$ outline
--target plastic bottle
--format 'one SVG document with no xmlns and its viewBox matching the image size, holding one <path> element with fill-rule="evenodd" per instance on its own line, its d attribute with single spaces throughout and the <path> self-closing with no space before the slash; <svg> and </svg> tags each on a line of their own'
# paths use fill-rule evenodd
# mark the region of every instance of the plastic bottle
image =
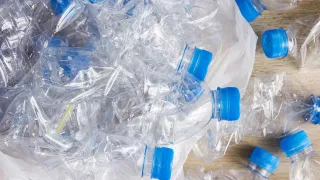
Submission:
<svg viewBox="0 0 320 180">
<path fill-rule="evenodd" d="M 205 84 L 200 82 L 191 75 L 187 73 L 172 73 L 168 74 L 161 74 L 155 77 L 153 82 L 149 80 L 145 83 L 144 92 L 144 97 L 149 97 L 147 102 L 139 105 L 135 105 L 127 111 L 123 117 L 118 117 L 120 121 L 127 122 L 126 128 L 122 127 L 120 129 L 125 129 L 129 134 L 146 138 L 157 144 L 178 143 L 188 138 L 205 127 L 212 119 L 220 121 L 220 120 L 233 121 L 238 120 L 240 111 L 240 94 L 238 89 L 233 87 L 225 88 L 219 88 L 216 90 L 210 90 Z M 121 100 L 113 102 L 115 111 L 122 109 L 123 104 Z M 141 123 L 144 128 L 141 130 Z"/>
<path fill-rule="evenodd" d="M 237 3 L 240 10 L 245 19 L 249 22 L 251 22 L 261 15 L 265 10 L 283 10 L 290 9 L 295 7 L 299 4 L 301 0 L 284 0 L 280 1 L 276 0 L 236 0 L 236 4 Z"/>
<path fill-rule="evenodd" d="M 320 39 L 319 33 L 320 25 L 320 15 L 311 15 L 309 16 L 303 17 L 295 20 L 288 28 L 283 28 L 273 29 L 265 31 L 262 37 L 262 45 L 265 55 L 269 58 L 281 58 L 289 56 L 293 57 L 296 61 L 299 67 L 318 68 L 320 63 L 316 60 L 319 55 L 320 51 L 319 47 Z"/>
<path fill-rule="evenodd" d="M 9 0 L 0 7 L 1 16 L 5 18 L 0 21 L 2 32 L 0 37 L 1 41 L 1 46 L 3 47 L 0 52 L 1 60 L 3 65 L 0 69 L 0 87 L 11 87 L 17 84 L 22 78 L 39 59 L 41 50 L 42 50 L 45 43 L 50 39 L 54 32 L 53 30 L 56 24 L 57 18 L 62 12 L 65 9 L 60 5 L 64 2 L 42 0 L 26 1 L 27 2 Z"/>
<path fill-rule="evenodd" d="M 234 144 L 233 139 L 235 139 L 235 143 L 239 142 L 237 138 L 238 134 L 237 130 L 238 124 L 240 122 L 229 122 L 231 121 L 215 122 L 215 121 L 208 124 L 209 128 L 208 129 L 198 141 L 193 145 L 192 150 L 195 156 L 199 159 L 205 162 L 212 162 L 224 156 L 226 152 L 228 147 L 233 144 Z"/>
<path fill-rule="evenodd" d="M 93 5 L 93 11 L 96 13 L 100 11 L 101 9 L 114 10 L 121 4 L 125 5 L 126 4 L 131 1 L 130 0 L 126 0 L 122 2 L 118 1 L 95 0 L 64 0 L 60 1 L 56 0 L 51 0 L 50 2 L 52 8 L 56 15 L 61 15 L 60 19 L 55 30 L 55 32 L 59 32 L 60 31 L 71 24 L 73 22 L 83 13 L 87 5 Z M 128 16 L 133 15 L 133 11 L 135 7 L 133 6 L 132 8 L 128 9 L 127 13 L 126 13 Z"/>
<path fill-rule="evenodd" d="M 47 78 L 54 82 L 59 82 L 63 84 L 70 82 L 77 75 L 80 70 L 88 70 L 90 61 L 94 49 L 93 45 L 89 42 L 82 47 L 72 47 L 71 42 L 65 37 L 54 36 L 50 41 L 41 58 L 41 64 L 43 68 L 44 78 Z"/>
<path fill-rule="evenodd" d="M 170 80 L 167 75 L 163 76 L 159 73 L 154 75 L 149 76 L 144 89 L 146 99 L 152 99 L 160 94 L 173 89 L 176 85 L 181 77 L 187 77 L 182 80 L 190 84 L 190 86 L 186 88 L 200 88 L 200 84 L 203 83 L 208 71 L 208 69 L 214 55 L 210 52 L 196 47 L 192 48 L 187 44 L 181 53 L 180 57 L 176 60 L 170 63 L 173 69 L 168 74 L 173 74 L 175 70 L 178 73 L 173 75 L 174 79 Z M 167 67 L 164 73 L 168 73 L 167 72 L 169 68 Z M 193 83 L 194 85 L 196 87 L 191 87 Z M 188 73 L 185 76 L 184 73 Z"/>
<path fill-rule="evenodd" d="M 290 133 L 305 123 L 319 124 L 320 120 L 320 116 L 318 110 L 320 103 L 320 99 L 299 82 L 293 75 L 288 75 L 284 73 L 277 74 L 272 74 L 254 78 L 248 87 L 248 93 L 242 100 L 242 104 L 241 117 L 239 122 L 242 127 L 241 134 L 254 135 L 256 136 L 281 137 Z"/>
<path fill-rule="evenodd" d="M 300 131 L 298 132 L 290 135 L 281 140 L 280 145 L 282 149 L 285 153 L 288 158 L 290 158 L 291 161 L 290 176 L 289 175 L 290 180 L 303 180 L 307 179 L 310 180 L 314 180 L 319 179 L 320 173 L 320 159 L 315 152 L 312 147 L 312 144 L 309 139 L 305 131 Z"/>
<path fill-rule="evenodd" d="M 96 179 L 120 180 L 128 178 L 129 179 L 137 179 L 143 177 L 149 177 L 149 179 L 166 180 L 170 180 L 172 168 L 173 168 L 174 154 L 174 150 L 166 147 L 154 147 L 148 146 L 141 142 L 127 137 L 98 132 L 98 133 L 92 135 L 88 141 L 87 141 L 73 153 L 63 154 L 57 157 L 43 156 L 39 159 L 42 159 L 44 164 L 52 170 L 60 170 L 61 174 L 78 179 L 84 179 L 89 177 L 93 177 Z"/>
<path fill-rule="evenodd" d="M 0 46 L 2 47 L 0 51 L 0 61 L 1 65 L 0 70 L 0 87 L 11 87 L 18 83 L 19 81 L 27 71 L 29 68 L 27 67 L 33 64 L 26 59 L 25 59 L 20 51 L 21 46 L 20 44 L 23 38 L 27 34 L 27 30 L 30 24 L 32 17 L 28 15 L 32 14 L 33 10 L 29 9 L 27 5 L 19 2 L 11 1 L 7 1 L 2 5 L 0 7 L 0 15 L 2 18 L 0 21 L 1 30 L 0 39 Z"/>
<path fill-rule="evenodd" d="M 246 170 L 238 169 L 227 170 L 227 169 L 220 170 L 216 172 L 212 172 L 205 174 L 201 173 L 196 173 L 191 171 L 187 172 L 187 179 L 190 180 L 216 179 L 223 180 L 263 180 L 268 179 L 270 175 L 272 175 L 278 166 L 280 161 L 280 159 L 261 148 L 257 147 L 253 150 L 253 151 L 250 157 L 249 162 L 249 163 Z"/>
</svg>

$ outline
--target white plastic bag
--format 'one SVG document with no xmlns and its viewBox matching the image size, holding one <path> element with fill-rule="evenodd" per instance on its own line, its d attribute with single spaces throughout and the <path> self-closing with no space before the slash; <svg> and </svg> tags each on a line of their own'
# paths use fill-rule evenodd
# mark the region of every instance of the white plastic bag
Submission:
<svg viewBox="0 0 320 180">
<path fill-rule="evenodd" d="M 37 166 L 26 162 L 20 159 L 14 158 L 0 152 L 0 179 L 3 180 L 31 180 L 29 179 L 36 180 L 52 180 L 54 176 L 50 176 L 49 172 L 45 171 L 41 166 Z"/>
</svg>

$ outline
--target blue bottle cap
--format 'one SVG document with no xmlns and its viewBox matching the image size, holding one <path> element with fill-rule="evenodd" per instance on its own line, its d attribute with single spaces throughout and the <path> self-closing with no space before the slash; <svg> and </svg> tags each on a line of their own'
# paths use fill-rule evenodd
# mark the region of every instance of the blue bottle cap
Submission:
<svg viewBox="0 0 320 180">
<path fill-rule="evenodd" d="M 309 98 L 308 97 L 307 104 L 311 107 L 312 107 L 309 113 L 308 111 L 304 116 L 305 120 L 307 121 L 311 120 L 312 123 L 317 125 L 320 124 L 320 111 L 319 113 L 320 105 L 320 97 L 318 97 L 312 94 Z"/>
<path fill-rule="evenodd" d="M 219 98 L 220 102 L 220 118 L 218 118 L 222 120 L 233 121 L 238 120 L 240 117 L 240 92 L 238 88 L 234 87 L 229 87 L 225 88 L 218 88 L 217 91 Z"/>
<path fill-rule="evenodd" d="M 153 179 L 166 180 L 170 180 L 171 176 L 172 166 L 173 161 L 174 153 L 173 149 L 162 147 L 156 147 L 154 153 L 153 164 L 152 168 L 151 177 Z"/>
<path fill-rule="evenodd" d="M 251 154 L 249 161 L 255 164 L 261 168 L 272 174 L 274 173 L 274 172 L 278 166 L 280 162 L 280 160 L 279 158 L 275 156 L 263 149 L 259 147 L 256 147 Z"/>
<path fill-rule="evenodd" d="M 236 0 L 236 2 L 240 10 L 243 17 L 249 22 L 251 22 L 261 15 L 261 11 L 260 13 L 259 11 L 252 2 L 251 0 Z"/>
<path fill-rule="evenodd" d="M 312 146 L 312 144 L 308 137 L 308 136 L 305 131 L 300 131 L 296 133 L 286 137 L 284 139 L 280 141 L 280 145 L 282 149 L 286 154 L 287 157 L 289 157 L 302 151 L 306 148 Z"/>
<path fill-rule="evenodd" d="M 55 14 L 55 15 L 59 15 L 61 14 L 67 9 L 71 2 L 71 0 L 50 0 L 51 6 L 51 8 Z"/>
<path fill-rule="evenodd" d="M 195 48 L 194 51 L 193 56 L 191 60 L 190 65 L 187 71 L 200 81 L 202 81 L 203 82 L 206 76 L 208 69 L 209 66 L 212 60 L 213 56 L 211 52 L 197 48 Z"/>
<path fill-rule="evenodd" d="M 262 36 L 262 47 L 265 54 L 268 58 L 279 58 L 286 57 L 288 54 L 289 49 L 288 48 L 288 37 L 286 31 L 282 28 L 278 28 L 280 29 L 274 29 L 265 31 Z"/>
</svg>

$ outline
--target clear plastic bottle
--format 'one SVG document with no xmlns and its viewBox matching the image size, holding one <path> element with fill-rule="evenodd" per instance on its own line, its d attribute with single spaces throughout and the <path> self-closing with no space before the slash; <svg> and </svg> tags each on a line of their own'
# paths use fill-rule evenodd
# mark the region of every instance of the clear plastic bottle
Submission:
<svg viewBox="0 0 320 180">
<path fill-rule="evenodd" d="M 45 78 L 53 83 L 59 83 L 64 84 L 68 83 L 75 78 L 79 71 L 89 69 L 89 65 L 90 61 L 89 60 L 93 53 L 94 48 L 92 44 L 89 42 L 85 45 L 81 47 L 72 47 L 72 45 L 68 38 L 64 37 L 54 36 L 50 41 L 47 46 L 40 60 L 40 63 L 43 69 L 43 74 Z"/>
<path fill-rule="evenodd" d="M 234 122 L 224 121 L 222 122 L 214 121 L 209 124 L 208 123 L 209 128 L 205 133 L 194 145 L 192 149 L 193 152 L 197 158 L 205 162 L 212 162 L 224 156 L 226 152 L 228 147 L 233 144 L 232 140 L 235 139 L 235 142 L 238 143 L 237 137 L 235 136 L 239 136 L 237 131 L 238 123 L 240 122 Z"/>
<path fill-rule="evenodd" d="M 282 149 L 286 154 L 286 156 L 290 158 L 291 161 L 290 176 L 289 175 L 290 180 L 315 180 L 319 179 L 320 173 L 320 158 L 315 152 L 312 147 L 312 144 L 309 139 L 305 131 L 300 131 L 296 133 L 288 136 L 281 140 L 280 145 Z"/>
<path fill-rule="evenodd" d="M 5 17 L 0 21 L 0 25 L 2 28 L 0 37 L 1 43 L 0 60 L 1 58 L 0 73 L 0 87 L 11 87 L 17 84 L 38 60 L 40 56 L 40 53 L 45 43 L 50 39 L 54 32 L 54 28 L 58 17 L 63 10 L 60 6 L 60 2 L 53 0 L 51 1 L 47 0 L 19 1 L 10 0 L 0 7 L 1 17 Z"/>
<path fill-rule="evenodd" d="M 248 87 L 248 94 L 243 97 L 242 102 L 240 123 L 242 127 L 241 134 L 269 137 L 282 137 L 290 133 L 306 123 L 314 124 L 316 125 L 320 123 L 320 116 L 318 111 L 320 103 L 320 98 L 311 92 L 297 80 L 295 76 L 282 73 L 277 74 L 272 74 L 254 78 Z"/>
<path fill-rule="evenodd" d="M 21 46 L 20 44 L 24 36 L 28 35 L 27 31 L 29 27 L 32 17 L 31 17 L 33 10 L 31 9 L 25 4 L 18 1 L 6 1 L 0 8 L 0 16 L 2 17 L 0 21 L 1 32 L 0 37 L 0 44 L 1 48 L 0 53 L 0 87 L 10 87 L 16 85 L 23 76 L 27 71 L 32 64 L 27 59 L 23 58 L 23 55 L 20 51 Z"/>
<path fill-rule="evenodd" d="M 283 28 L 273 29 L 265 31 L 262 37 L 262 45 L 265 55 L 269 58 L 281 58 L 289 56 L 293 57 L 296 61 L 299 67 L 315 68 L 319 68 L 320 62 L 316 60 L 320 53 L 320 47 L 319 49 L 320 39 L 319 33 L 320 29 L 320 15 L 311 15 L 296 19 L 288 28 Z"/>
<path fill-rule="evenodd" d="M 282 1 L 276 0 L 236 0 L 236 4 L 237 3 L 242 14 L 247 21 L 250 22 L 254 20 L 261 15 L 263 11 L 268 10 L 283 10 L 290 9 L 295 7 L 299 4 L 301 0 L 280 0 Z"/>
<path fill-rule="evenodd" d="M 126 129 L 127 133 L 149 139 L 154 143 L 160 144 L 177 143 L 182 141 L 190 137 L 205 127 L 212 119 L 220 121 L 220 120 L 233 121 L 238 120 L 240 111 L 240 93 L 238 89 L 233 87 L 225 88 L 219 88 L 216 90 L 210 90 L 205 84 L 200 82 L 191 75 L 187 73 L 183 74 L 179 73 L 173 74 L 161 74 L 154 79 L 155 81 L 146 82 L 144 95 L 149 97 L 147 102 L 140 105 L 136 105 L 129 109 L 126 114 L 126 117 L 117 117 L 126 123 L 127 128 L 121 127 L 122 129 Z M 121 101 L 117 102 L 114 102 L 114 109 L 119 109 L 122 105 Z M 144 128 L 141 130 L 141 122 Z"/>
<path fill-rule="evenodd" d="M 236 169 L 228 170 L 226 169 L 220 170 L 216 172 L 212 172 L 205 174 L 201 173 L 195 173 L 191 171 L 187 172 L 187 180 L 200 180 L 207 179 L 230 180 L 264 180 L 268 179 L 270 175 L 272 175 L 278 166 L 280 161 L 280 159 L 268 152 L 261 148 L 257 147 L 253 150 L 253 151 L 250 157 L 248 166 L 246 167 L 249 169 Z"/>
<path fill-rule="evenodd" d="M 60 171 L 60 176 L 63 176 L 76 179 L 88 179 L 89 177 L 95 179 L 122 180 L 125 179 L 137 179 L 143 177 L 149 177 L 150 179 L 165 180 L 170 180 L 172 168 L 173 168 L 174 154 L 174 150 L 166 147 L 150 147 L 139 141 L 123 136 L 107 134 L 100 132 L 95 134 L 86 142 L 73 153 L 65 154 L 58 156 L 46 156 L 45 154 L 41 154 L 39 158 L 45 166 L 47 166 L 51 171 L 56 170 Z"/>
</svg>

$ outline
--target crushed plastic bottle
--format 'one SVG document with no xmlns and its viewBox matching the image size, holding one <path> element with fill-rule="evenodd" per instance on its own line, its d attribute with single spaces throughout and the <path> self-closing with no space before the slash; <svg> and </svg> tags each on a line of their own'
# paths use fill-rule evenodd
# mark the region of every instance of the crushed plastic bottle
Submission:
<svg viewBox="0 0 320 180">
<path fill-rule="evenodd" d="M 265 55 L 269 58 L 281 58 L 289 56 L 294 58 L 296 61 L 298 66 L 304 68 L 318 68 L 320 64 L 316 57 L 319 57 L 320 51 L 319 47 L 320 39 L 319 33 L 320 25 L 320 15 L 311 15 L 296 19 L 288 28 L 283 28 L 273 29 L 265 31 L 262 37 L 262 45 Z"/>
<path fill-rule="evenodd" d="M 187 180 L 201 180 L 208 179 L 231 180 L 263 180 L 268 179 L 270 175 L 272 175 L 279 165 L 280 159 L 268 152 L 261 148 L 257 147 L 253 150 L 253 151 L 250 157 L 248 167 L 247 165 L 248 170 L 240 169 L 236 169 L 228 170 L 226 169 L 220 170 L 216 172 L 210 172 L 206 174 L 200 172 L 190 171 L 190 169 L 187 173 Z"/>
<path fill-rule="evenodd" d="M 111 21 L 111 23 L 105 24 L 101 24 L 101 28 L 105 36 L 108 40 L 106 44 L 103 44 L 104 50 L 110 54 L 112 59 L 131 59 L 135 58 L 139 59 L 149 68 L 155 71 L 168 71 L 175 70 L 182 59 L 184 50 L 188 50 L 193 51 L 193 47 L 215 54 L 219 51 L 222 42 L 220 33 L 221 29 L 219 22 L 208 24 L 201 26 L 195 22 L 191 21 L 183 6 L 182 2 L 172 2 L 158 1 L 152 2 L 130 1 L 123 6 L 119 0 L 116 10 L 108 10 L 109 6 L 101 10 L 97 16 L 100 21 Z M 207 22 L 215 16 L 212 15 L 204 16 L 201 21 Z M 134 13 L 128 17 L 127 10 L 134 8 Z M 177 12 L 172 12 L 173 7 L 167 8 L 169 4 L 174 6 Z M 118 61 L 115 64 L 120 64 L 128 60 Z M 207 47 L 200 43 L 201 42 L 207 42 Z M 197 6 L 191 6 L 193 9 L 197 9 Z M 129 30 L 123 27 L 131 27 Z M 190 4 L 199 2 L 189 2 Z M 194 33 L 194 37 L 189 35 Z M 209 3 L 217 3 L 213 1 Z M 189 3 L 185 1 L 183 3 Z"/>
<path fill-rule="evenodd" d="M 29 67 L 31 63 L 24 59 L 20 52 L 21 50 L 20 43 L 25 35 L 27 34 L 27 30 L 29 26 L 32 19 L 27 12 L 32 12 L 32 9 L 28 9 L 27 5 L 19 2 L 11 1 L 6 1 L 0 8 L 0 16 L 2 17 L 0 21 L 1 32 L 0 37 L 0 43 L 1 47 L 0 52 L 0 87 L 7 87 L 14 86 L 23 76 L 26 72 L 25 66 Z"/>
<path fill-rule="evenodd" d="M 307 179 L 310 180 L 314 180 L 319 179 L 320 171 L 320 159 L 315 152 L 312 147 L 312 144 L 308 137 L 307 133 L 304 131 L 300 131 L 285 137 L 282 141 L 281 139 L 280 145 L 282 149 L 285 153 L 288 158 L 290 158 L 291 162 L 290 174 L 289 176 L 290 180 L 303 180 Z"/>
<path fill-rule="evenodd" d="M 92 67 L 93 61 L 92 63 L 94 48 L 90 41 L 82 47 L 72 47 L 72 45 L 66 37 L 62 37 L 54 36 L 50 41 L 47 48 L 45 49 L 41 58 L 40 59 L 40 63 L 43 69 L 44 77 L 49 81 L 53 81 L 55 84 L 60 82 L 63 84 L 67 83 L 73 80 L 76 76 L 81 70 L 88 70 L 91 65 Z M 82 44 L 85 42 L 81 42 Z"/>
<path fill-rule="evenodd" d="M 237 3 L 240 10 L 245 19 L 249 22 L 251 22 L 253 21 L 263 13 L 263 11 L 268 10 L 285 10 L 289 9 L 294 8 L 302 1 L 300 0 L 280 0 L 282 1 L 274 0 L 236 0 L 236 4 Z"/>
<path fill-rule="evenodd" d="M 38 63 L 34 67 L 33 71 L 29 72 L 30 78 L 26 79 L 26 85 L 21 85 L 21 89 L 17 89 L 12 96 L 10 91 L 3 93 L 13 99 L 11 100 L 7 108 L 4 108 L 4 115 L 0 122 L 1 132 L 1 144 L 5 142 L 4 147 L 10 147 L 16 144 L 28 144 L 24 147 L 26 152 L 30 152 L 30 156 L 44 152 L 50 154 L 65 153 L 77 148 L 97 130 L 103 124 L 96 121 L 100 121 L 108 125 L 109 123 L 104 106 L 108 99 L 107 95 L 113 84 L 120 72 L 121 68 L 116 69 L 103 67 L 95 68 L 91 67 L 86 70 L 82 70 L 68 83 L 61 82 L 60 78 L 52 79 L 48 77 L 42 78 L 49 73 L 44 73 L 42 64 Z"/>
<path fill-rule="evenodd" d="M 223 156 L 228 148 L 230 141 L 230 136 L 236 131 L 236 127 L 232 121 L 227 121 L 225 122 L 212 122 L 208 124 L 209 128 L 202 138 L 193 146 L 192 150 L 195 155 L 200 159 L 207 162 L 211 162 Z M 226 115 L 222 116 L 214 116 L 211 118 L 216 118 L 220 121 L 220 120 L 238 120 L 240 117 L 240 102 L 233 101 L 239 99 L 240 99 L 240 93 L 238 88 L 230 88 L 219 89 L 216 91 L 218 95 L 221 94 L 222 99 L 227 98 L 233 99 L 230 104 L 230 106 L 233 110 L 232 111 L 232 116 L 226 117 Z M 219 104 L 218 107 L 222 107 Z"/>
<path fill-rule="evenodd" d="M 142 135 L 143 138 L 146 138 L 153 143 L 160 144 L 177 143 L 183 141 L 202 129 L 213 119 L 218 120 L 234 121 L 239 118 L 240 102 L 240 94 L 238 88 L 219 88 L 213 91 L 208 88 L 205 84 L 200 82 L 188 73 L 172 73 L 167 75 L 161 74 L 155 78 L 156 81 L 150 81 L 145 84 L 144 91 L 149 100 L 142 104 L 133 106 L 127 111 L 123 117 L 118 117 L 123 122 L 127 122 L 124 129 L 122 125 L 116 131 L 120 132 L 125 130 L 125 133 L 132 134 L 132 136 Z M 141 130 L 141 123 L 144 128 Z M 159 83 L 159 79 L 164 81 Z"/>
<path fill-rule="evenodd" d="M 72 153 L 61 155 L 60 159 L 56 158 L 47 157 L 44 163 L 45 163 L 52 169 L 56 168 L 61 172 L 60 176 L 78 179 L 88 179 L 86 178 L 100 179 L 121 180 L 129 177 L 132 179 L 144 177 L 148 177 L 150 179 L 165 180 L 169 180 L 171 176 L 171 172 L 173 167 L 174 153 L 173 149 L 165 147 L 150 147 L 136 140 L 127 137 L 101 133 L 102 132 L 95 134 L 84 144 Z"/>
<path fill-rule="evenodd" d="M 51 1 L 51 7 L 49 1 L 44 0 L 24 1 L 18 1 L 10 0 L 5 2 L 0 8 L 2 18 L 0 22 L 1 30 L 1 43 L 0 58 L 1 62 L 0 69 L 0 87 L 12 87 L 17 84 L 39 59 L 41 51 L 44 47 L 45 43 L 53 36 L 54 30 L 59 17 L 57 16 L 60 12 L 53 13 L 59 9 L 57 9 L 58 5 L 53 3 L 54 0 Z"/>
<path fill-rule="evenodd" d="M 258 136 L 279 137 L 283 137 L 296 129 L 300 126 L 305 123 L 319 124 L 319 109 L 320 101 L 319 97 L 315 95 L 307 89 L 300 83 L 296 79 L 293 75 L 288 75 L 284 73 L 280 73 L 278 74 L 272 74 L 254 78 L 248 89 L 247 96 L 245 95 L 242 101 L 241 117 L 239 124 L 244 128 L 240 131 L 244 134 Z"/>
<path fill-rule="evenodd" d="M 238 144 L 243 136 L 237 134 L 238 129 L 236 127 L 241 126 L 239 122 L 229 121 L 223 121 L 219 122 L 217 121 L 213 121 L 215 122 L 210 122 L 210 124 L 208 124 L 209 128 L 208 129 L 200 139 L 193 145 L 192 150 L 195 156 L 199 159 L 205 162 L 213 162 L 218 159 L 224 156 L 229 146 L 231 146 L 235 143 Z"/>
</svg>

